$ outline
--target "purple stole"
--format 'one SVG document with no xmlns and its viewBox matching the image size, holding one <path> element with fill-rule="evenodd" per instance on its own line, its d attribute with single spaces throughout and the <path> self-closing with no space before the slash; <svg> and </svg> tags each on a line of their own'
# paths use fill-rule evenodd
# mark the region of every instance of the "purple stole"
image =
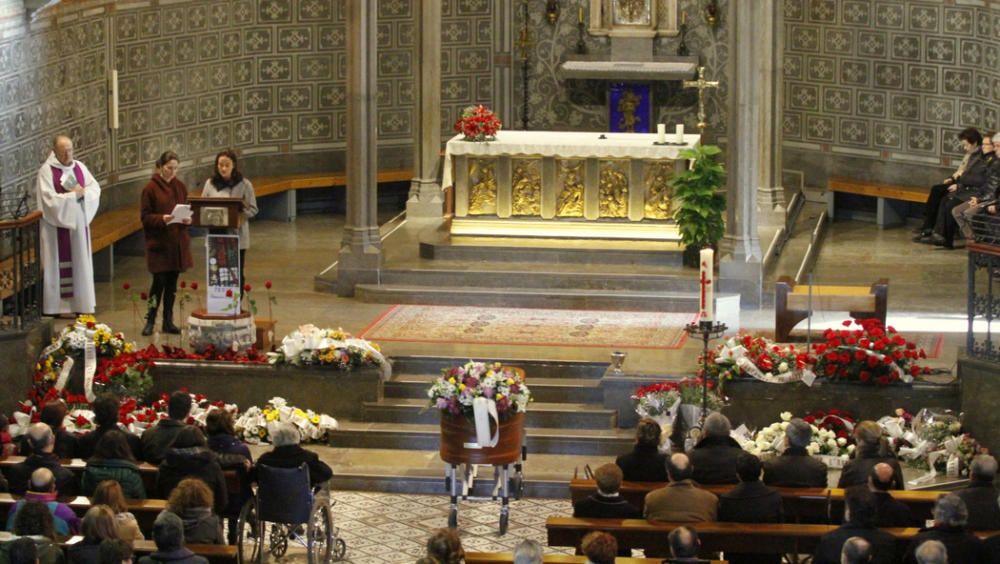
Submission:
<svg viewBox="0 0 1000 564">
<path fill-rule="evenodd" d="M 57 228 L 57 245 L 60 292 L 61 297 L 67 299 L 74 297 L 72 251 L 70 230 L 65 228 Z M 59 167 L 51 166 L 53 177 L 53 186 L 57 194 L 68 193 L 61 185 L 62 171 Z M 85 183 L 85 177 L 79 164 L 74 162 L 73 172 L 79 186 L 83 187 Z M 89 240 L 89 225 L 86 234 Z"/>
</svg>

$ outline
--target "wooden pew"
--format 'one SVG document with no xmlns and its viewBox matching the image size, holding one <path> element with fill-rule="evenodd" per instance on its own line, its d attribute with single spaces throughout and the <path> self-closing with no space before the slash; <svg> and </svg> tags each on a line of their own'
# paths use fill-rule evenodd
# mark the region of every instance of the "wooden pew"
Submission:
<svg viewBox="0 0 1000 564">
<path fill-rule="evenodd" d="M 320 172 L 316 173 L 251 178 L 261 212 L 260 217 L 290 221 L 296 216 L 297 190 L 345 186 L 347 182 L 346 172 Z M 377 172 L 377 183 L 410 181 L 413 177 L 413 169 L 388 169 Z M 283 195 L 283 198 L 272 198 L 267 202 L 260 201 L 263 197 Z"/>
<path fill-rule="evenodd" d="M 775 488 L 782 496 L 784 501 L 786 520 L 809 520 L 813 521 L 817 518 L 825 519 L 831 509 L 834 515 L 842 514 L 846 490 L 837 488 Z M 915 518 L 922 520 L 930 519 L 933 506 L 939 497 L 950 492 L 922 490 L 900 490 L 891 492 L 892 496 L 909 507 Z M 667 484 L 658 482 L 623 482 L 620 493 L 625 499 L 640 509 L 643 508 L 646 494 Z M 575 503 L 597 492 L 595 480 L 573 479 L 569 484 L 571 500 Z M 718 495 L 728 492 L 736 485 L 704 485 L 706 490 Z"/>
<path fill-rule="evenodd" d="M 236 546 L 228 545 L 202 544 L 186 544 L 185 546 L 194 553 L 204 557 L 212 564 L 232 564 L 237 562 L 238 550 Z M 133 561 L 137 561 L 139 557 L 147 555 L 156 551 L 155 543 L 151 540 L 136 540 L 133 546 L 135 556 Z"/>
<path fill-rule="evenodd" d="M 509 552 L 496 553 L 474 552 L 465 552 L 465 562 L 468 564 L 513 564 L 513 554 Z M 554 554 L 545 554 L 543 562 L 552 564 L 561 563 L 574 563 L 585 564 L 587 560 L 586 556 L 581 556 Z M 660 558 L 644 558 L 618 557 L 614 560 L 616 564 L 660 564 L 664 561 Z M 724 564 L 728 561 L 716 560 L 712 560 L 711 564 Z"/>
<path fill-rule="evenodd" d="M 158 499 L 148 499 L 144 500 L 125 500 L 129 511 L 134 514 L 141 530 L 146 537 L 151 534 L 153 522 L 158 514 L 166 508 L 166 500 Z M 81 519 L 92 504 L 88 498 L 80 496 L 59 499 L 64 503 L 66 503 Z M 5 521 L 10 510 L 20 497 L 7 493 L 0 493 L 0 517 Z"/>
<path fill-rule="evenodd" d="M 836 208 L 835 203 L 837 193 L 852 194 L 876 198 L 876 223 L 881 227 L 887 227 L 902 224 L 905 220 L 905 210 L 901 209 L 895 202 L 909 202 L 923 204 L 927 202 L 930 190 L 926 187 L 908 186 L 877 182 L 857 180 L 843 177 L 832 177 L 828 180 L 826 193 L 827 205 L 827 215 L 830 220 L 834 220 Z"/>
<path fill-rule="evenodd" d="M 813 311 L 849 311 L 851 317 L 858 319 L 877 318 L 885 325 L 887 312 L 888 280 L 883 278 L 868 287 L 858 286 L 839 286 L 795 284 L 791 277 L 781 276 L 775 284 L 775 341 L 780 342 L 787 342 L 792 329 L 809 315 L 810 304 Z"/>
</svg>

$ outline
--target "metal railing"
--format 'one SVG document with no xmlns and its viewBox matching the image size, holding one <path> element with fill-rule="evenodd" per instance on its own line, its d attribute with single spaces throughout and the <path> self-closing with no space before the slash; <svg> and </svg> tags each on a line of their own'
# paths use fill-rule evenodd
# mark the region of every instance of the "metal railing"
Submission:
<svg viewBox="0 0 1000 564">
<path fill-rule="evenodd" d="M 992 323 L 1000 318 L 1000 293 L 996 288 L 1000 281 L 1000 216 L 983 213 L 974 217 L 971 222 L 975 239 L 967 244 L 968 256 L 968 323 L 966 345 L 967 355 L 973 358 L 1000 363 L 1000 342 L 994 340 Z M 976 333 L 975 328 L 976 322 L 985 322 L 985 332 Z"/>
<path fill-rule="evenodd" d="M 0 298 L 2 298 L 2 311 L 0 311 L 0 332 L 22 331 L 40 317 L 42 281 L 42 273 L 40 261 L 40 228 L 41 212 L 35 211 L 19 219 L 0 221 L 0 283 Z"/>
</svg>

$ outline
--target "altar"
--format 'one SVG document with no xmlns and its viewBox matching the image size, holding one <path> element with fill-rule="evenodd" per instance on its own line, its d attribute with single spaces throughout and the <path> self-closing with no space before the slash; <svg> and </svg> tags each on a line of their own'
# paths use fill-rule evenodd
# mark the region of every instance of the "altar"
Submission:
<svg viewBox="0 0 1000 564">
<path fill-rule="evenodd" d="M 672 223 L 672 176 L 686 169 L 688 162 L 679 156 L 680 150 L 696 146 L 701 138 L 696 134 L 683 135 L 684 144 L 657 145 L 657 134 L 544 131 L 499 131 L 495 141 L 479 142 L 465 141 L 461 134 L 447 142 L 442 187 L 454 186 L 454 215 L 451 234 L 592 238 L 676 240 L 677 235 Z M 666 140 L 673 142 L 676 138 L 672 131 Z"/>
</svg>

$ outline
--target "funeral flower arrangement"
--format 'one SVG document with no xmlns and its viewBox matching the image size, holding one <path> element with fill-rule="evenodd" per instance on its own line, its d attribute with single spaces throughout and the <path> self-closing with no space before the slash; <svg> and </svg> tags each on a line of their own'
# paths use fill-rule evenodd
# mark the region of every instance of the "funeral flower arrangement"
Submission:
<svg viewBox="0 0 1000 564">
<path fill-rule="evenodd" d="M 672 418 L 677 415 L 676 411 L 681 398 L 677 382 L 662 382 L 640 387 L 634 393 L 631 398 L 637 402 L 636 413 L 641 417 L 648 417 L 656 419 L 663 418 Z"/>
<path fill-rule="evenodd" d="M 813 345 L 817 360 L 815 371 L 831 379 L 872 383 L 883 386 L 895 381 L 911 382 L 919 374 L 929 372 L 929 368 L 919 366 L 916 360 L 926 358 L 925 351 L 903 337 L 891 326 L 885 328 L 878 319 L 848 320 L 843 322 L 844 329 L 827 329 L 823 335 L 825 342 Z"/>
<path fill-rule="evenodd" d="M 525 412 L 528 404 L 531 400 L 531 393 L 523 378 L 515 371 L 498 363 L 475 362 L 470 360 L 467 364 L 443 369 L 441 376 L 437 378 L 427 392 L 430 407 L 452 415 L 464 415 L 471 418 L 473 414 L 473 400 L 479 397 L 494 400 L 496 404 L 497 414 L 502 421 L 516 414 Z"/>
<path fill-rule="evenodd" d="M 802 418 L 811 425 L 812 433 L 811 441 L 805 449 L 812 456 L 826 457 L 828 465 L 837 466 L 848 460 L 856 448 L 850 436 L 838 436 L 840 427 L 849 425 L 852 429 L 855 421 L 846 412 L 834 410 L 819 412 Z M 785 449 L 785 430 L 794 416 L 790 411 L 780 413 L 780 420 L 764 427 L 752 434 L 734 436 L 745 450 L 761 457 L 779 456 Z M 840 459 L 835 462 L 832 458 Z"/>
<path fill-rule="evenodd" d="M 270 442 L 270 433 L 269 428 L 276 423 L 285 422 L 291 423 L 298 429 L 302 442 L 325 440 L 328 434 L 338 428 L 338 422 L 331 416 L 324 414 L 318 414 L 311 410 L 306 410 L 290 405 L 284 398 L 274 397 L 262 408 L 255 406 L 248 409 L 235 420 L 235 427 L 241 439 L 251 444 L 259 444 L 263 442 Z"/>
<path fill-rule="evenodd" d="M 815 377 L 810 368 L 815 364 L 815 359 L 806 348 L 798 349 L 793 345 L 778 345 L 764 337 L 756 337 L 746 334 L 742 334 L 730 338 L 717 349 L 708 359 L 709 374 L 718 378 L 722 381 L 742 376 L 750 376 L 763 381 L 775 383 L 783 383 L 800 380 L 809 380 Z"/>
<path fill-rule="evenodd" d="M 890 446 L 899 458 L 914 467 L 929 470 L 928 474 L 916 480 L 918 482 L 929 480 L 938 472 L 943 472 L 953 477 L 966 476 L 973 457 L 981 453 L 983 449 L 971 434 L 964 431 L 960 418 L 950 411 L 924 408 L 914 415 L 902 409 L 897 409 L 893 415 L 882 417 L 878 422 Z"/>
<path fill-rule="evenodd" d="M 492 141 L 502 127 L 502 121 L 490 110 L 481 104 L 479 105 L 466 107 L 454 126 L 455 131 L 463 134 L 466 141 Z"/>
<path fill-rule="evenodd" d="M 719 411 L 723 406 L 724 399 L 717 390 L 715 382 L 709 380 L 706 393 L 703 398 L 702 378 L 687 378 L 678 381 L 656 383 L 638 388 L 631 397 L 636 403 L 636 413 L 641 417 L 648 417 L 656 421 L 669 434 L 668 426 L 672 426 L 679 414 L 688 427 L 695 426 L 700 419 L 703 399 L 709 412 Z"/>
<path fill-rule="evenodd" d="M 311 324 L 306 324 L 284 337 L 276 352 L 268 353 L 269 363 L 274 364 L 289 364 L 297 366 L 310 365 L 332 366 L 345 371 L 368 366 L 380 368 L 383 378 L 388 378 L 391 374 L 391 368 L 387 360 L 382 354 L 378 345 L 367 340 L 355 338 L 341 329 L 319 328 Z"/>
</svg>

